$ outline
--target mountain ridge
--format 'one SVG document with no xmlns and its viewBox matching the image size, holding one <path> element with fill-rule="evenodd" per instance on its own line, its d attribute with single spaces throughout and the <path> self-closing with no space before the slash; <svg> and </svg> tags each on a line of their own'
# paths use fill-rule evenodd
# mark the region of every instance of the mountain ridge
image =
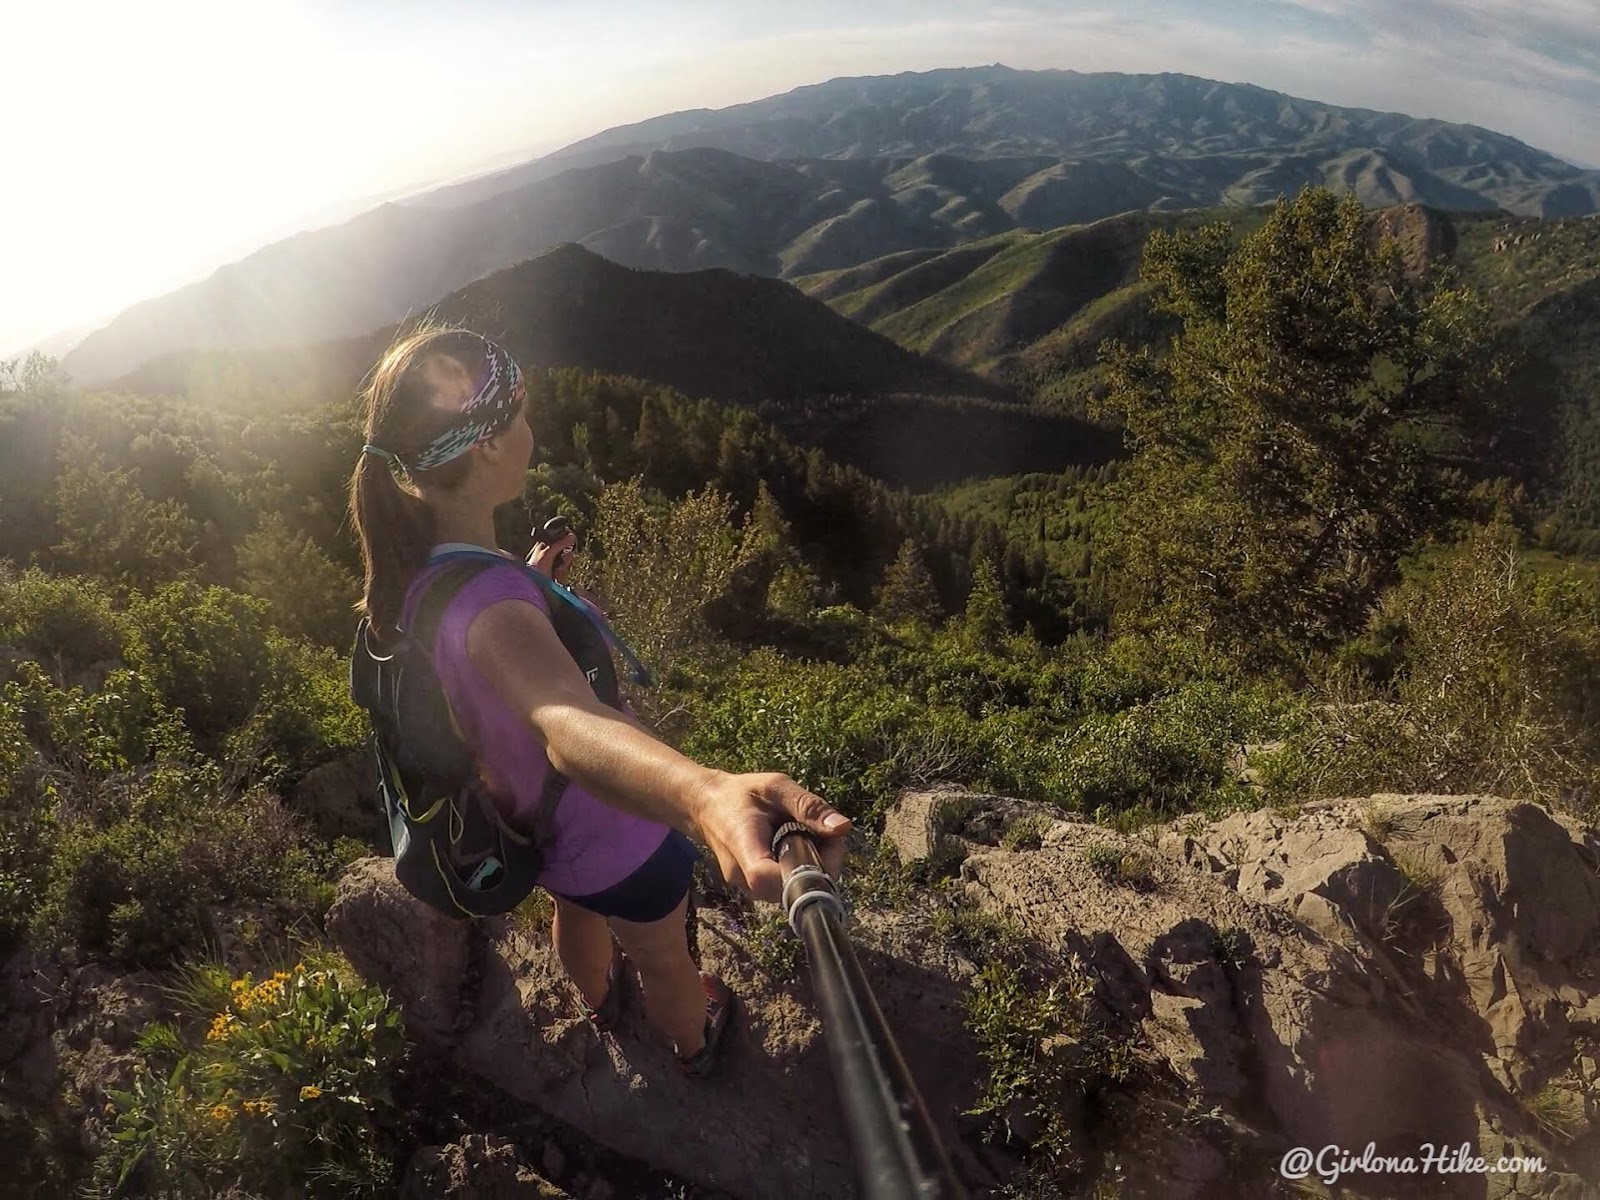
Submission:
<svg viewBox="0 0 1600 1200">
<path fill-rule="evenodd" d="M 1161 122 L 1160 104 L 1180 101 L 1203 107 L 1218 105 L 1250 118 L 1254 149 L 1299 142 L 1308 134 L 1330 141 L 1354 124 L 1372 145 L 1423 146 L 1432 166 L 1459 167 L 1472 163 L 1474 142 L 1485 142 L 1551 181 L 1566 182 L 1587 173 L 1584 169 L 1515 138 L 1483 127 L 1382 110 L 1328 104 L 1245 83 L 1217 81 L 1177 72 L 1146 74 L 1060 70 L 1023 71 L 995 64 L 987 67 L 949 68 L 875 76 L 838 78 L 720 109 L 689 109 L 606 130 L 503 173 L 497 184 L 484 181 L 484 188 L 507 190 L 561 165 L 586 165 L 654 148 L 716 147 L 755 158 L 919 156 L 939 152 L 1002 158 L 1035 152 L 1061 158 L 1129 151 L 1129 146 L 1107 144 L 1107 137 L 1125 130 L 1116 124 L 1096 125 L 1093 118 L 1135 98 L 1154 99 L 1157 111 L 1145 120 L 1146 127 Z M 1077 130 L 1078 138 L 1063 138 L 1060 103 L 1036 115 L 1028 132 L 983 140 L 945 126 L 943 142 L 927 135 L 947 110 L 959 104 L 958 92 L 965 83 L 993 105 L 995 89 L 1060 87 L 1075 93 L 1066 98 L 1085 104 L 1085 112 L 1063 127 Z M 859 109 L 903 106 L 926 97 L 928 103 L 907 108 L 907 120 L 924 139 L 862 144 L 859 138 L 866 120 Z M 757 140 L 752 125 L 782 121 L 785 135 L 798 136 L 805 122 L 843 111 L 854 120 L 828 120 L 810 131 L 830 135 L 804 146 Z M 447 188 L 412 198 L 414 203 L 459 203 L 463 197 L 486 194 Z M 1240 147 L 1212 127 L 1201 132 L 1212 143 L 1198 150 L 1208 154 L 1224 144 Z M 1297 136 L 1267 141 L 1269 115 Z M 1160 147 L 1147 141 L 1141 152 L 1156 152 Z M 1167 114 L 1167 134 L 1173 134 L 1172 114 Z M 840 107 L 859 99 L 857 109 Z M 1212 111 L 1200 119 L 1215 121 Z"/>
<path fill-rule="evenodd" d="M 926 488 L 961 478 L 1012 469 L 1051 471 L 1104 460 L 1116 451 L 1116 437 L 1069 416 L 1036 411 L 1012 401 L 1004 387 L 905 349 L 780 281 L 719 270 L 672 274 L 622 267 L 576 244 L 568 244 L 454 291 L 428 310 L 441 319 L 459 322 L 499 341 L 523 365 L 535 368 L 577 368 L 640 379 L 752 412 L 795 441 L 899 486 Z M 317 403 L 353 395 L 397 331 L 392 325 L 357 337 L 298 346 L 222 352 L 183 350 L 164 355 L 116 381 L 112 390 L 134 394 L 179 394 L 213 386 L 212 380 L 250 381 L 271 404 Z"/>
<path fill-rule="evenodd" d="M 790 278 L 858 264 L 893 252 L 948 248 L 1016 229 L 1048 229 L 1142 209 L 1161 211 L 1262 204 L 1311 184 L 1352 192 L 1371 208 L 1408 202 L 1473 211 L 1510 207 L 1529 215 L 1579 215 L 1600 210 L 1600 172 L 1585 172 L 1501 134 L 1369 110 L 1339 109 L 1257 88 L 1176 75 L 1134 76 L 966 68 L 916 75 L 834 81 L 729 109 L 689 110 L 599 134 L 539 160 L 531 182 L 509 172 L 381 206 L 343 224 L 277 242 L 195 284 L 136 305 L 81 341 L 63 364 L 81 384 L 100 384 L 133 369 L 143 358 L 183 347 L 249 347 L 354 335 L 400 319 L 459 287 L 567 241 L 585 244 L 626 265 L 665 270 L 721 268 Z"/>
<path fill-rule="evenodd" d="M 442 319 L 465 323 L 503 342 L 517 358 L 545 367 L 586 367 L 667 384 L 687 393 L 732 404 L 815 395 L 931 391 L 993 399 L 999 390 L 992 384 L 912 352 L 777 281 L 718 269 L 689 273 L 663 273 L 621 266 L 575 243 L 563 243 L 538 256 L 452 291 L 426 310 Z M 261 347 L 242 352 L 256 378 L 289 384 L 310 365 L 333 366 L 334 374 L 317 379 L 321 385 L 352 392 L 362 377 L 344 363 L 361 363 L 363 374 L 394 337 L 398 326 L 390 324 L 359 336 L 292 347 Z M 185 348 L 149 362 L 115 381 L 109 390 L 170 393 L 184 389 L 191 369 L 209 352 Z M 788 339 L 757 353 L 768 328 L 784 328 Z M 817 344 L 827 344 L 830 355 L 809 357 Z M 694 355 L 677 352 L 684 344 L 698 347 Z"/>
</svg>

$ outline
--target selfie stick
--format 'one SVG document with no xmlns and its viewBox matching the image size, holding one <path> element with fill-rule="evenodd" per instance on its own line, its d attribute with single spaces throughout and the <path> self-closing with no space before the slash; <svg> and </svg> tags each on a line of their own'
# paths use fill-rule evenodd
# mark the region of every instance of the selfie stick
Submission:
<svg viewBox="0 0 1600 1200">
<path fill-rule="evenodd" d="M 966 1193 L 960 1185 L 844 931 L 842 904 L 832 881 L 821 866 L 815 844 L 802 824 L 791 822 L 778 829 L 772 843 L 773 855 L 785 872 L 782 899 L 790 926 L 804 941 L 835 1080 L 854 1147 L 862 1195 L 869 1200 L 965 1200 Z"/>
</svg>

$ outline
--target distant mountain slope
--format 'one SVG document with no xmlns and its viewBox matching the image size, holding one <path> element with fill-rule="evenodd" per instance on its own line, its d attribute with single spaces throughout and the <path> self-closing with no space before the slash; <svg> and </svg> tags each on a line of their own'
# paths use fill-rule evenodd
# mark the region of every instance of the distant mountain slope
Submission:
<svg viewBox="0 0 1600 1200">
<path fill-rule="evenodd" d="M 1132 213 L 1039 233 L 1011 232 L 946 251 L 892 255 L 846 269 L 801 276 L 793 281 L 799 288 L 911 349 L 1014 385 L 1019 382 L 1013 369 L 1049 349 L 1080 345 L 1089 351 L 1113 331 L 1143 341 L 1135 313 L 1149 313 L 1137 280 L 1145 242 L 1154 229 L 1178 230 L 1218 219 L 1233 223 L 1241 235 L 1261 223 L 1266 210 L 1214 209 L 1169 213 Z M 1450 257 L 1465 282 L 1483 292 L 1506 322 L 1516 323 L 1559 302 L 1562 294 L 1600 279 L 1600 223 L 1591 219 L 1547 221 L 1496 214 L 1444 213 L 1413 205 L 1374 212 L 1373 223 L 1396 237 L 1411 258 Z"/>
<path fill-rule="evenodd" d="M 716 270 L 687 273 L 663 273 L 622 267 L 579 246 L 567 244 L 455 291 L 429 307 L 439 315 L 504 340 L 515 355 L 546 367 L 582 366 L 663 382 L 695 396 L 746 404 L 813 396 L 922 392 L 980 397 L 996 395 L 998 388 L 961 370 L 908 351 L 780 281 Z M 390 325 L 355 339 L 290 350 L 262 349 L 244 352 L 254 378 L 290 384 L 316 372 L 319 383 L 338 391 L 351 392 L 395 332 Z M 187 350 L 152 361 L 115 382 L 118 390 L 170 393 L 184 390 L 205 354 Z"/>
<path fill-rule="evenodd" d="M 1263 211 L 1199 210 L 1173 214 L 1132 213 L 1039 233 L 1013 232 L 934 255 L 889 257 L 846 270 L 799 277 L 795 285 L 907 347 L 981 373 L 1048 406 L 1082 411 L 1094 379 L 1100 341 L 1114 335 L 1137 343 L 1167 335 L 1173 325 L 1152 313 L 1138 280 L 1145 241 L 1155 228 L 1174 230 L 1221 218 L 1247 229 L 1263 220 Z"/>
<path fill-rule="evenodd" d="M 959 369 L 908 351 L 779 281 L 715 270 L 676 275 L 624 268 L 576 245 L 566 245 L 452 293 L 432 308 L 438 315 L 494 336 L 527 366 L 586 368 L 663 383 L 689 394 L 751 409 L 792 438 L 899 486 L 926 487 L 958 479 L 1101 461 L 1115 450 L 1115 439 L 1073 418 L 1036 412 L 1005 401 L 1000 389 Z M 122 392 L 179 394 L 206 388 L 213 380 L 247 379 L 264 394 L 314 403 L 352 394 L 395 334 L 392 326 L 355 338 L 291 348 L 173 353 L 146 364 L 114 383 Z"/>
<path fill-rule="evenodd" d="M 1028 397 L 1040 408 L 1082 416 L 1101 379 L 1097 353 L 1107 336 L 1134 344 L 1163 342 L 1176 328 L 1170 319 L 1154 312 L 1137 276 L 1145 242 L 1153 228 L 1179 228 L 1219 217 L 1235 224 L 1241 235 L 1262 220 L 1262 211 L 1219 210 L 1178 214 L 1135 213 L 1037 234 L 1014 232 L 938 254 L 901 255 L 796 280 L 798 286 L 909 348 L 973 370 Z M 1496 214 L 1449 214 L 1408 206 L 1374 213 L 1374 224 L 1397 238 L 1412 261 L 1444 256 L 1489 301 L 1522 361 L 1512 388 L 1518 409 L 1503 441 L 1507 453 L 1537 467 L 1529 479 L 1562 496 L 1575 519 L 1600 527 L 1600 220 L 1547 221 Z"/>
<path fill-rule="evenodd" d="M 852 266 L 893 253 L 944 249 L 1015 230 L 1044 230 L 1132 211 L 1256 205 L 1314 183 L 1351 191 L 1372 207 L 1412 202 L 1456 210 L 1507 208 L 1530 215 L 1559 216 L 1600 211 L 1600 172 L 1586 172 L 1501 135 L 1470 127 L 1323 105 L 1256 88 L 1179 76 L 1086 75 L 983 68 L 832 82 L 726 110 L 677 114 L 599 135 L 534 163 L 377 208 L 344 224 L 276 243 L 192 286 L 130 308 L 71 352 L 64 364 L 79 383 L 100 384 L 167 350 L 284 345 L 355 334 L 401 318 L 448 292 L 564 242 L 578 242 L 623 264 L 668 271 L 718 267 L 786 278 Z"/>
<path fill-rule="evenodd" d="M 414 197 L 421 204 L 460 204 L 519 187 L 561 165 L 578 167 L 657 150 L 713 147 L 756 159 L 919 157 L 935 154 L 966 158 L 1036 157 L 1133 163 L 1145 157 L 1215 159 L 1237 154 L 1310 157 L 1322 164 L 1349 157 L 1340 174 L 1398 170 L 1417 180 L 1464 189 L 1501 207 L 1530 215 L 1580 215 L 1600 209 L 1600 172 L 1585 171 L 1516 140 L 1478 127 L 1316 102 L 1245 84 L 1223 83 L 1180 74 L 1141 75 L 1017 70 L 997 65 L 835 80 L 730 108 L 681 112 L 610 130 L 498 175 Z M 1137 207 L 1144 181 L 1122 177 L 1110 164 L 1098 184 L 1128 187 L 1126 208 Z M 1395 199 L 1454 206 L 1438 198 L 1397 195 Z M 1216 178 L 1211 204 L 1228 181 Z M 1362 152 L 1381 152 L 1381 157 L 1363 161 Z"/>
</svg>

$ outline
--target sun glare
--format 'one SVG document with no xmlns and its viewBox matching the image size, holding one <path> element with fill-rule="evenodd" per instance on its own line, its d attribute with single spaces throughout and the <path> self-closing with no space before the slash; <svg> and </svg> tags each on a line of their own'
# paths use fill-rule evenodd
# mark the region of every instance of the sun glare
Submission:
<svg viewBox="0 0 1600 1200">
<path fill-rule="evenodd" d="M 367 196 L 429 176 L 428 154 L 448 132 L 458 106 L 439 104 L 440 79 L 425 75 L 413 48 L 377 46 L 352 53 L 308 5 L 275 0 L 249 5 L 167 0 L 144 5 L 53 0 L 6 17 L 13 54 L 0 78 L 0 110 L 16 118 L 6 136 L 13 173 L 0 222 L 0 258 L 8 278 L 27 285 L 0 290 L 0 351 L 24 329 L 35 336 L 171 287 L 225 259 L 243 257 L 264 236 L 343 197 Z"/>
</svg>

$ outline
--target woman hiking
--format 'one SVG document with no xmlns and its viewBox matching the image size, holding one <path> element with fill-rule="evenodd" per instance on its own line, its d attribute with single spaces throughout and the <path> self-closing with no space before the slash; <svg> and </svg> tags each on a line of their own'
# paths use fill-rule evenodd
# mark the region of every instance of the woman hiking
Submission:
<svg viewBox="0 0 1600 1200">
<path fill-rule="evenodd" d="M 778 900 L 782 879 L 768 847 L 778 825 L 797 819 L 817 835 L 831 873 L 841 868 L 847 818 L 782 774 L 735 775 L 701 766 L 654 737 L 624 710 L 608 655 L 585 675 L 556 633 L 545 592 L 519 560 L 496 546 L 494 509 L 521 499 L 534 445 L 519 368 L 499 346 L 467 330 L 431 326 L 397 340 L 374 368 L 363 391 L 366 442 L 352 479 L 350 507 L 366 570 L 361 610 L 382 638 L 396 637 L 434 570 L 430 561 L 449 553 L 478 549 L 507 559 L 471 578 L 444 608 L 432 652 L 435 671 L 495 804 L 511 828 L 531 835 L 538 814 L 544 858 L 539 883 L 554 898 L 553 943 L 591 1021 L 608 1030 L 619 1015 L 622 985 L 620 947 L 640 972 L 649 1021 L 672 1042 L 686 1073 L 699 1077 L 712 1071 L 735 998 L 721 980 L 697 970 L 686 943 L 685 918 L 697 842 L 711 850 L 728 881 L 760 899 Z M 555 772 L 567 780 L 551 811 L 539 814 L 541 795 Z"/>
</svg>

